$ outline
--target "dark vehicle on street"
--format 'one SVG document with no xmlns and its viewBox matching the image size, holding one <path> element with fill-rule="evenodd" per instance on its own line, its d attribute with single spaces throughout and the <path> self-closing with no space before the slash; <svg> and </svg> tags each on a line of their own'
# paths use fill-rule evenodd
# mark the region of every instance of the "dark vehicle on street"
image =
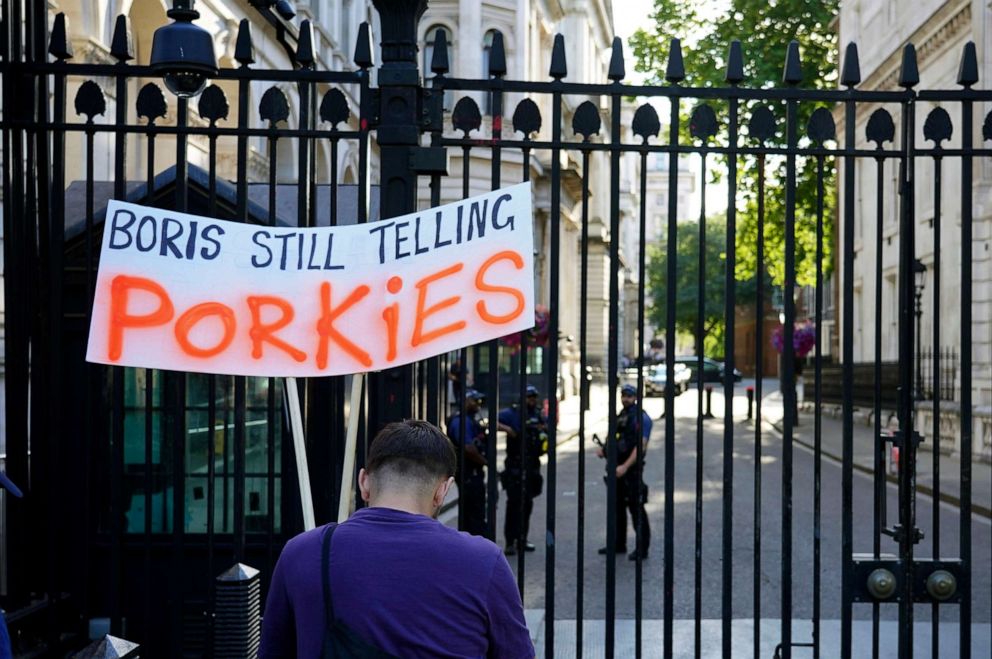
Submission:
<svg viewBox="0 0 992 659">
<path fill-rule="evenodd" d="M 703 382 L 723 382 L 724 374 L 724 363 L 708 357 L 703 357 Z M 690 371 L 690 380 L 697 383 L 698 379 L 697 375 L 699 364 L 699 360 L 698 356 L 693 356 L 680 356 L 675 358 L 676 364 L 684 364 Z M 734 382 L 740 382 L 742 378 L 742 374 L 738 369 L 734 368 L 733 373 L 733 378 Z"/>
<path fill-rule="evenodd" d="M 667 366 L 663 363 L 643 366 L 644 393 L 646 397 L 657 397 L 664 396 L 667 374 Z M 680 395 L 688 389 L 691 378 L 689 370 L 684 364 L 676 363 L 674 371 L 675 395 Z M 637 366 L 624 369 L 621 375 L 621 384 L 629 384 L 637 386 Z"/>
</svg>

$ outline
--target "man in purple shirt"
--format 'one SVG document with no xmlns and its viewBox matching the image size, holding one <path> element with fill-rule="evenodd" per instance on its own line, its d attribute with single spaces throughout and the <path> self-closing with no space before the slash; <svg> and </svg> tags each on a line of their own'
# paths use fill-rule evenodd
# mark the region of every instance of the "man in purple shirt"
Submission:
<svg viewBox="0 0 992 659">
<path fill-rule="evenodd" d="M 453 479 L 457 459 L 446 435 L 429 423 L 411 420 L 387 425 L 372 442 L 365 467 L 358 476 L 361 495 L 368 505 L 333 530 L 328 553 L 329 594 L 335 625 L 380 652 L 399 657 L 482 657 L 533 658 L 535 654 L 512 573 L 500 549 L 487 539 L 454 530 L 435 520 Z M 260 658 L 289 657 L 317 659 L 324 651 L 327 622 L 321 563 L 325 537 L 332 524 L 300 534 L 286 544 L 273 573 L 264 613 Z"/>
</svg>

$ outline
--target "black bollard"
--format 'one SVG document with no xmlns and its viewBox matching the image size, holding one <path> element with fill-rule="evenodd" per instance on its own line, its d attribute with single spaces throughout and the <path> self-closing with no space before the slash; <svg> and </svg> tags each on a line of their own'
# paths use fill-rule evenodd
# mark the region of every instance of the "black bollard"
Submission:
<svg viewBox="0 0 992 659">
<path fill-rule="evenodd" d="M 712 412 L 712 399 L 713 385 L 706 385 L 705 389 L 706 393 L 706 411 L 703 417 L 708 419 L 715 418 Z"/>
<path fill-rule="evenodd" d="M 752 420 L 753 418 L 754 387 L 749 385 L 746 389 L 747 403 L 748 404 L 747 411 L 747 420 Z"/>
</svg>

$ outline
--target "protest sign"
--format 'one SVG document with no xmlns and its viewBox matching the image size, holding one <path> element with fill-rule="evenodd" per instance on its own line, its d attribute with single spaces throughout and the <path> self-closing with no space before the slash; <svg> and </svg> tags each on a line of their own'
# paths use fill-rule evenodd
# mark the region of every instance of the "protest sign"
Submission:
<svg viewBox="0 0 992 659">
<path fill-rule="evenodd" d="M 108 205 L 86 359 L 105 364 L 236 375 L 306 377 L 365 372 L 401 365 L 529 328 L 534 324 L 533 227 L 530 184 L 525 183 L 451 204 L 373 223 L 325 228 L 280 228 L 223 221 L 115 201 Z"/>
</svg>

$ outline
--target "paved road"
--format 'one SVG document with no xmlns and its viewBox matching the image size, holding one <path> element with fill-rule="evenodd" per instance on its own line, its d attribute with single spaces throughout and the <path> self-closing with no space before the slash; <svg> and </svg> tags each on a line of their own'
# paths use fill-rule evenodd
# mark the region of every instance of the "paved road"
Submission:
<svg viewBox="0 0 992 659">
<path fill-rule="evenodd" d="M 694 619 L 694 596 L 696 428 L 696 393 L 688 392 L 677 399 L 675 445 L 675 560 L 674 618 Z M 703 460 L 703 518 L 701 618 L 712 619 L 721 617 L 722 589 L 723 422 L 721 397 L 714 392 L 714 412 L 719 418 L 705 421 Z M 754 615 L 754 425 L 739 421 L 735 428 L 734 461 L 733 618 L 750 620 Z M 762 435 L 760 617 L 774 619 L 780 616 L 782 565 L 781 541 L 782 489 L 782 440 L 767 425 Z M 578 512 L 580 442 L 575 440 L 558 447 L 557 556 L 555 587 L 556 620 L 576 619 L 577 549 L 576 523 Z M 810 618 L 813 608 L 813 453 L 797 445 L 793 456 L 793 619 Z M 602 462 L 595 455 L 587 439 L 585 493 L 584 619 L 591 620 L 605 617 L 605 559 L 594 551 L 605 542 L 606 512 Z M 644 564 L 643 618 L 662 619 L 664 456 L 664 422 L 655 422 L 645 475 L 651 490 L 648 512 L 653 532 L 651 556 Z M 840 618 L 841 469 L 837 462 L 822 460 L 822 620 Z M 976 568 L 973 574 L 974 622 L 990 621 L 990 550 L 992 530 L 986 519 L 974 518 L 973 549 Z M 545 551 L 541 543 L 546 523 L 546 494 L 536 500 L 531 537 L 540 547 L 526 557 L 525 608 L 545 609 Z M 868 476 L 854 473 L 855 552 L 872 550 L 872 484 Z M 617 559 L 617 618 L 634 618 L 634 564 L 622 556 Z M 942 546 L 943 555 L 958 555 L 958 517 L 954 508 L 944 504 Z M 919 525 L 926 535 L 918 554 L 929 555 L 931 500 L 921 496 L 918 505 Z M 741 384 L 735 400 L 736 419 L 744 419 L 746 405 Z M 649 399 L 645 408 L 656 420 L 664 407 L 661 399 Z M 855 605 L 854 616 L 859 619 L 871 619 L 870 605 Z M 957 620 L 957 606 L 943 607 L 941 619 Z M 897 619 L 896 606 L 882 606 L 882 619 Z M 890 520 L 895 520 L 895 488 L 889 486 Z M 930 620 L 930 606 L 917 606 L 918 620 Z M 882 552 L 896 552 L 896 545 L 883 537 Z"/>
</svg>

